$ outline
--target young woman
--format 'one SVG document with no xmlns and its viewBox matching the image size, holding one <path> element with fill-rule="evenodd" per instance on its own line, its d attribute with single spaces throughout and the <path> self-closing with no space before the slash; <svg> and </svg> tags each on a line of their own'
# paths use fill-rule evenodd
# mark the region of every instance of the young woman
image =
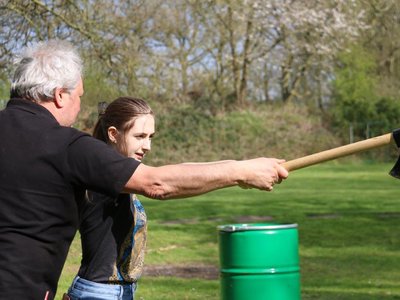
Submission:
<svg viewBox="0 0 400 300">
<path fill-rule="evenodd" d="M 64 299 L 78 300 L 99 299 L 106 300 L 110 299 L 133 300 L 137 282 L 142 274 L 146 241 L 147 221 L 144 209 L 140 202 L 134 194 L 120 194 L 117 199 L 112 199 L 102 194 L 92 192 L 88 192 L 88 201 L 80 208 L 81 218 L 80 230 L 83 256 L 79 271 Z M 147 103 L 141 99 L 126 97 L 121 97 L 112 102 L 99 113 L 99 119 L 95 127 L 93 135 L 97 139 L 102 140 L 125 156 L 141 161 L 151 149 L 151 140 L 155 132 L 155 121 L 153 112 Z"/>
</svg>

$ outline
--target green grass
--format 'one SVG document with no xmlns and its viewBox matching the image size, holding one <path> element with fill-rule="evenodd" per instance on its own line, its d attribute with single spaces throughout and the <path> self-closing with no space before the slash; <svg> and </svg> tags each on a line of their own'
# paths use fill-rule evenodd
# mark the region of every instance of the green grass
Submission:
<svg viewBox="0 0 400 300">
<path fill-rule="evenodd" d="M 161 202 L 142 198 L 149 218 L 149 238 L 146 265 L 191 264 L 209 264 L 218 266 L 218 256 L 217 225 L 237 223 L 249 216 L 256 217 L 270 217 L 277 222 L 298 223 L 301 275 L 302 299 L 354 299 L 358 300 L 379 299 L 385 300 L 400 299 L 400 205 L 399 200 L 400 182 L 387 174 L 392 165 L 386 164 L 343 164 L 327 163 L 293 172 L 288 180 L 276 187 L 272 193 L 234 188 L 224 189 L 197 198 Z M 184 279 L 169 277 L 143 277 L 140 282 L 136 300 L 183 299 L 219 299 L 219 280 Z M 77 237 L 74 242 L 59 285 L 58 296 L 66 290 L 77 270 L 80 258 L 79 241 Z"/>
</svg>

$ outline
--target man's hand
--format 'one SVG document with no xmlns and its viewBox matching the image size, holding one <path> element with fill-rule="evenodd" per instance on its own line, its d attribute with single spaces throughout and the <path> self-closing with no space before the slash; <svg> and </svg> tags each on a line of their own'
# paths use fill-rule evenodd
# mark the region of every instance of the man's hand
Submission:
<svg viewBox="0 0 400 300">
<path fill-rule="evenodd" d="M 256 158 L 258 159 L 245 160 L 240 162 L 242 165 L 242 169 L 244 173 L 244 177 L 245 179 L 239 182 L 239 186 L 246 189 L 251 188 L 256 188 L 261 190 L 272 191 L 275 184 L 279 184 L 284 179 L 288 178 L 288 172 L 281 164 L 286 160 L 271 158 Z"/>
</svg>

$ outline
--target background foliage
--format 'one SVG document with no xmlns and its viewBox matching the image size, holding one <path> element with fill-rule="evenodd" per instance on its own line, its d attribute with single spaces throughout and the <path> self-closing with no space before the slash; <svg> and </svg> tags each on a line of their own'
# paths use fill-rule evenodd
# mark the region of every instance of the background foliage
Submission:
<svg viewBox="0 0 400 300">
<path fill-rule="evenodd" d="M 354 140 L 362 139 L 398 128 L 399 123 L 400 31 L 399 21 L 400 3 L 395 0 L 213 0 L 202 1 L 182 0 L 171 1 L 151 0 L 106 1 L 74 0 L 0 0 L 0 99 L 7 100 L 13 58 L 23 46 L 39 41 L 57 38 L 69 40 L 77 46 L 86 62 L 84 107 L 77 127 L 90 132 L 96 119 L 96 105 L 98 101 L 111 100 L 121 95 L 130 95 L 146 99 L 151 103 L 158 116 L 159 139 L 163 147 L 155 151 L 152 160 L 156 163 L 186 159 L 202 160 L 270 154 L 285 157 L 304 154 L 347 142 L 349 138 L 349 127 L 353 128 Z"/>
</svg>

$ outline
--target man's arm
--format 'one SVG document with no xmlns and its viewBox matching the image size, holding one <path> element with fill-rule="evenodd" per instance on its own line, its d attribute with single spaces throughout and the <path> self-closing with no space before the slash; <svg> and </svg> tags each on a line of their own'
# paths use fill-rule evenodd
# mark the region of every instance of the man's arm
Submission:
<svg viewBox="0 0 400 300">
<path fill-rule="evenodd" d="M 177 198 L 183 198 L 203 194 L 218 189 L 226 187 L 237 186 L 244 188 L 256 188 L 262 190 L 272 191 L 274 184 L 279 183 L 288 176 L 288 172 L 281 166 L 282 160 L 267 158 L 259 158 L 255 159 L 238 161 L 222 161 L 210 163 L 188 163 L 173 165 L 169 165 L 158 167 L 152 167 L 140 164 L 125 186 L 124 191 L 134 193 L 141 194 L 151 198 L 163 200 Z"/>
</svg>

